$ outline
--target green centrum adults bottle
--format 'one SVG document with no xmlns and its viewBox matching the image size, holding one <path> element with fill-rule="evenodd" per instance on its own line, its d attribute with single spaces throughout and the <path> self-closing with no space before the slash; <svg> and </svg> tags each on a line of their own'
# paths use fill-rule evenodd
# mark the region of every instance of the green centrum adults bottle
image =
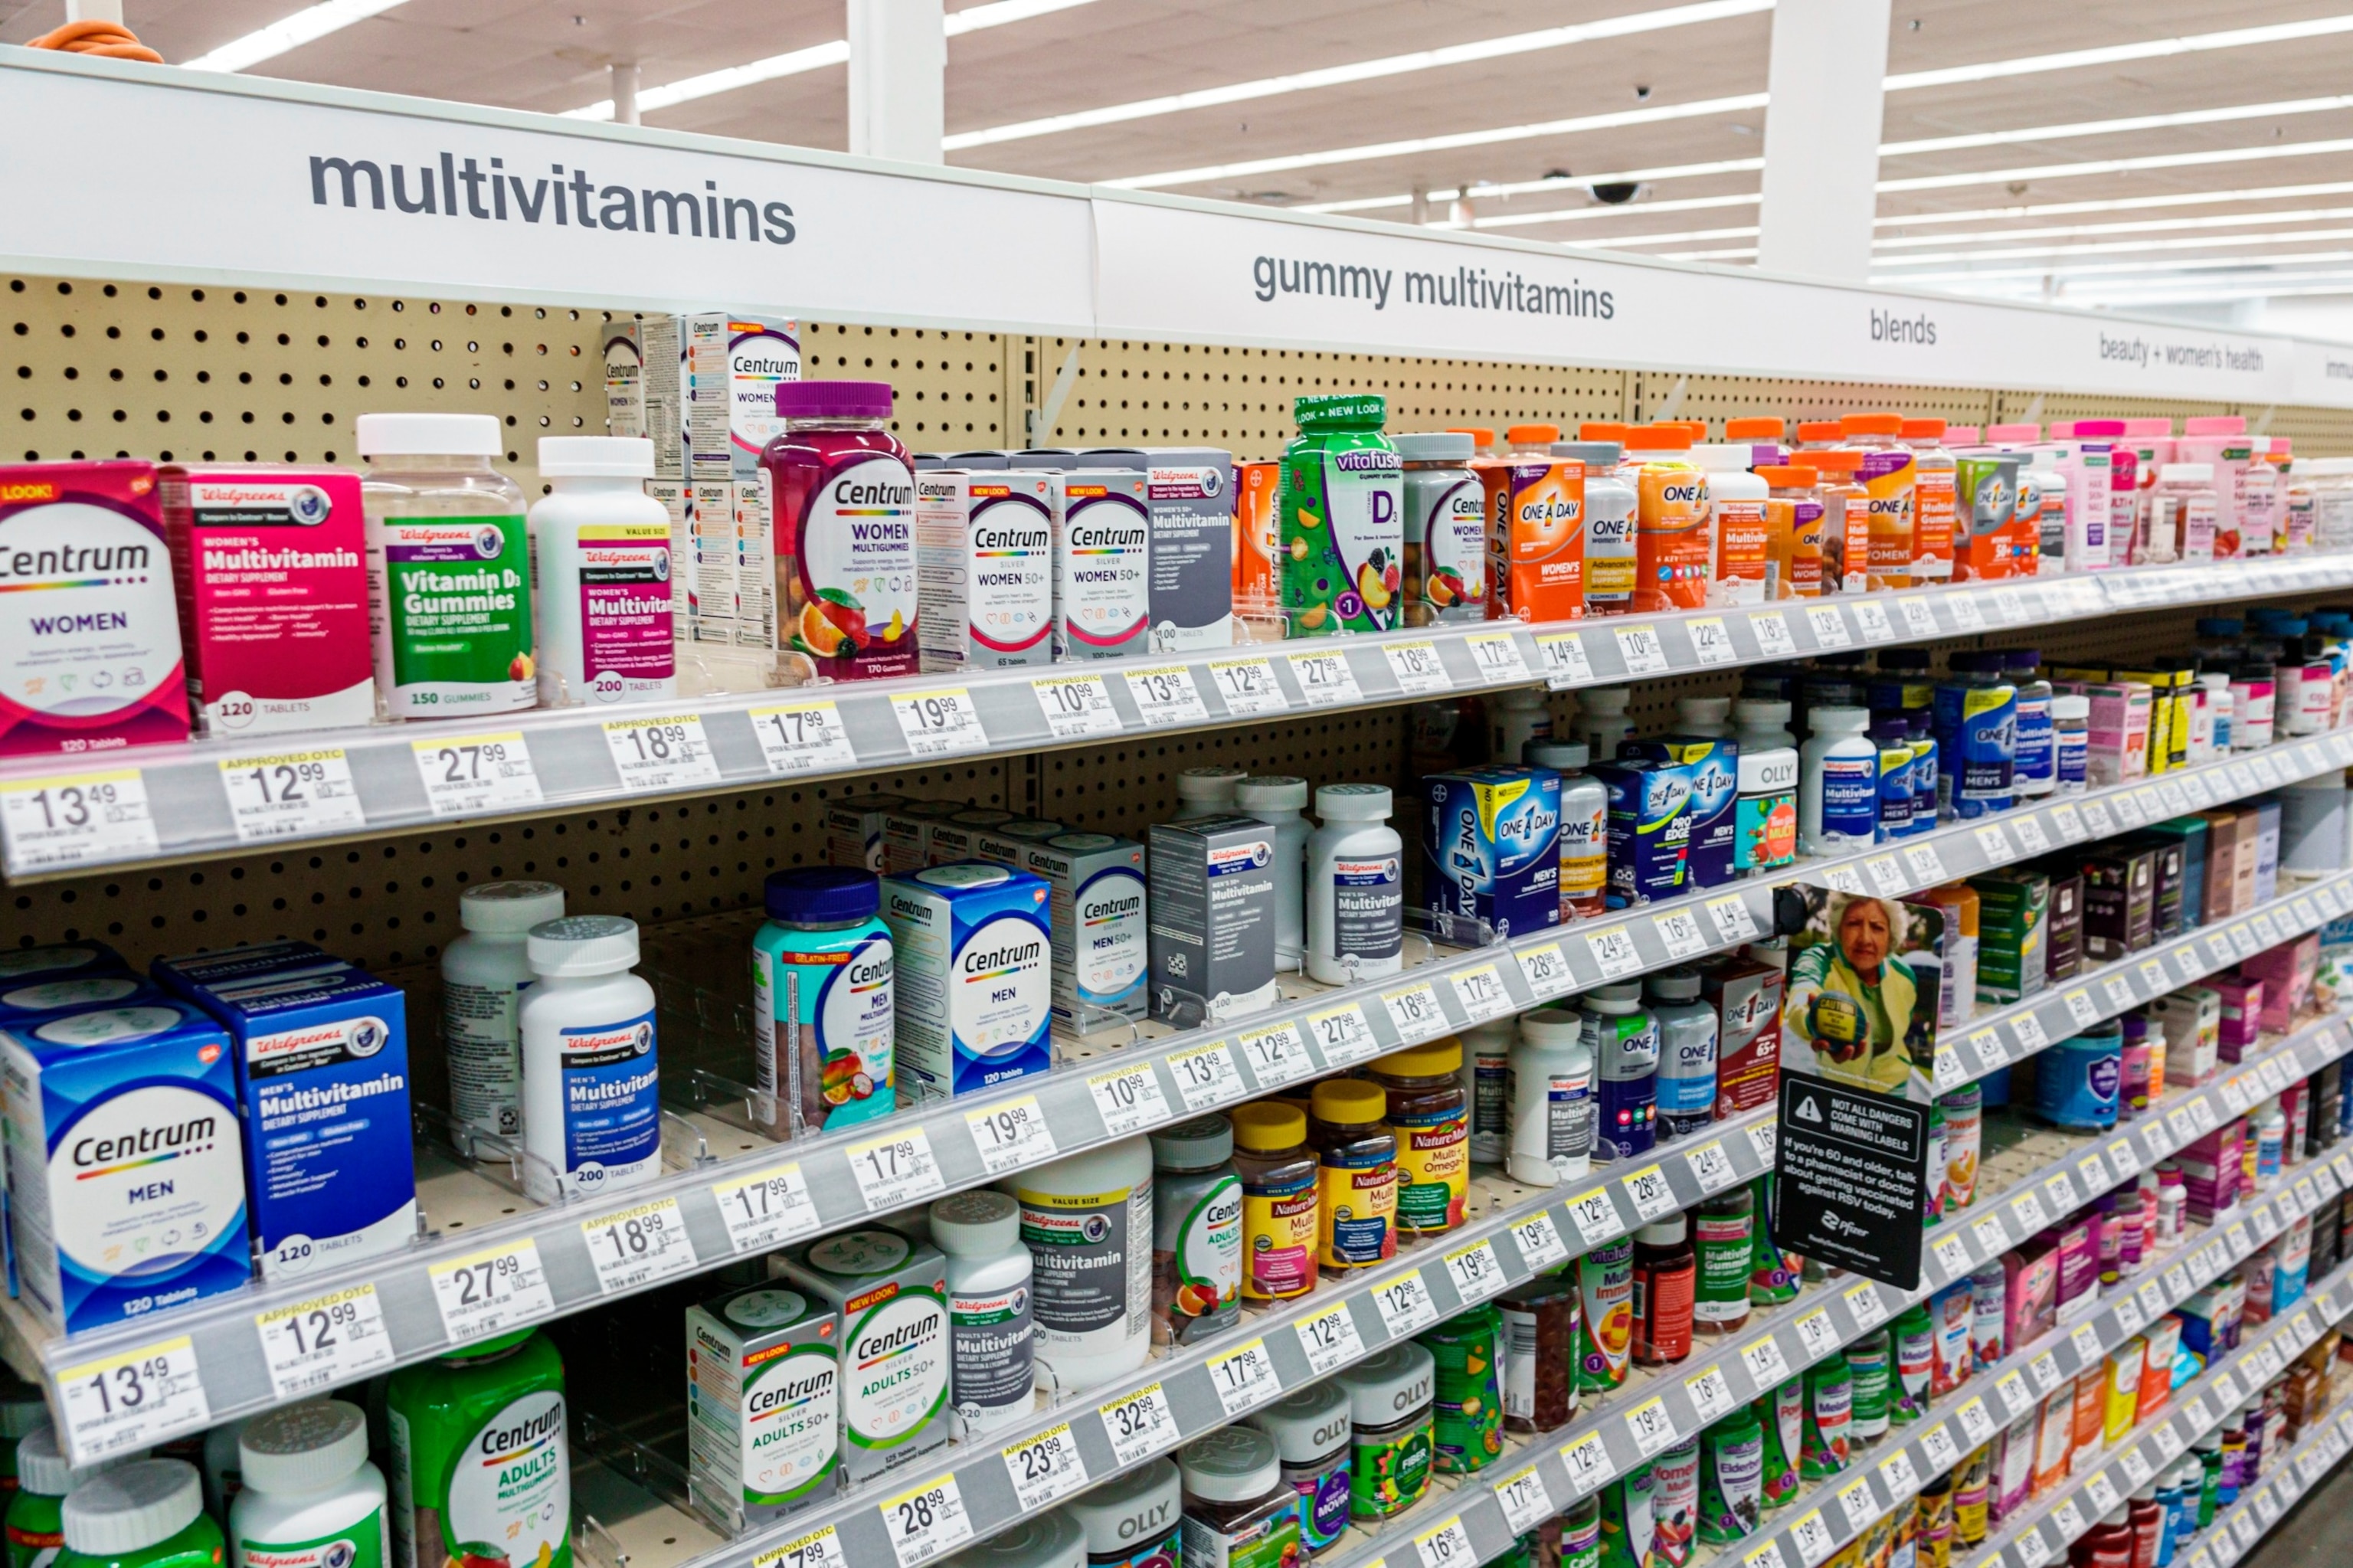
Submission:
<svg viewBox="0 0 2353 1568">
<path fill-rule="evenodd" d="M 195 1467 L 183 1460 L 144 1459 L 108 1471 L 74 1489 L 61 1509 L 64 1548 L 55 1560 L 58 1568 L 222 1568 L 226 1549 L 222 1530 L 204 1510 L 201 1478 Z"/>
<path fill-rule="evenodd" d="M 554 1346 L 535 1330 L 492 1337 L 459 1353 L 395 1372 L 387 1389 L 386 1414 L 392 1460 L 392 1531 L 395 1568 L 570 1568 L 570 1483 L 563 1366 Z"/>
<path fill-rule="evenodd" d="M 62 1507 L 66 1496 L 100 1474 L 147 1457 L 145 1449 L 107 1458 L 84 1467 L 71 1467 L 59 1449 L 54 1429 L 45 1425 L 24 1436 L 16 1445 L 16 1486 L 5 1513 L 6 1568 L 49 1568 L 64 1546 Z"/>
</svg>

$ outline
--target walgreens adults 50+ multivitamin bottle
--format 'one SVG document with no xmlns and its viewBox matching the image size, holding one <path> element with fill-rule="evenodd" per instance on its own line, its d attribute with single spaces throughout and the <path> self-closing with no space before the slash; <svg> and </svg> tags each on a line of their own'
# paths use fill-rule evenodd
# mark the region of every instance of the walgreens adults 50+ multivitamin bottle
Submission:
<svg viewBox="0 0 2353 1568">
<path fill-rule="evenodd" d="M 529 933 L 525 951 L 537 980 L 520 1006 L 526 1149 L 532 1156 L 525 1188 L 539 1202 L 580 1193 L 603 1193 L 651 1181 L 660 1171 L 660 1128 L 653 990 L 632 971 L 640 955 L 637 923 L 614 916 L 575 916 L 543 923 Z"/>
<path fill-rule="evenodd" d="M 774 564 L 780 606 L 777 643 L 809 655 L 819 673 L 840 681 L 916 673 L 920 666 L 914 480 L 909 453 L 888 428 L 893 397 L 887 382 L 797 381 L 778 384 L 776 408 L 785 426 L 762 452 L 761 471 L 774 532 Z"/>
<path fill-rule="evenodd" d="M 538 442 L 539 470 L 552 489 L 529 513 L 538 570 L 538 683 L 541 700 L 547 706 L 606 705 L 624 701 L 665 700 L 676 694 L 671 582 L 674 570 L 668 511 L 642 487 L 654 474 L 653 442 L 643 438 L 543 437 Z"/>
</svg>

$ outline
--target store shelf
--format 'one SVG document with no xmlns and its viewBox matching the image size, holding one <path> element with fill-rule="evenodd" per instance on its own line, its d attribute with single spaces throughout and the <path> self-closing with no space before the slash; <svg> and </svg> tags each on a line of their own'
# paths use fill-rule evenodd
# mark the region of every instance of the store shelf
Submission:
<svg viewBox="0 0 2353 1568">
<path fill-rule="evenodd" d="M 1987 1160 L 1981 1184 L 2009 1176 L 2004 1191 L 1973 1204 L 1961 1222 L 1935 1227 L 1921 1288 L 1908 1294 L 1867 1283 L 1812 1292 L 1726 1340 L 1703 1343 L 1689 1360 L 1553 1432 L 1510 1439 L 1515 1450 L 1473 1477 L 1443 1478 L 1423 1503 L 1376 1531 L 1352 1526 L 1347 1543 L 1318 1556 L 1319 1568 L 1410 1568 L 1437 1555 L 1436 1539 L 1460 1530 L 1476 1563 L 1505 1551 L 1541 1501 L 1546 1517 L 1804 1369 L 2091 1200 L 2181 1146 L 2168 1119 L 2148 1117 L 2100 1150 L 2101 1139 L 2030 1133 L 2023 1157 L 2042 1161 L 2021 1172 L 2019 1150 Z M 1901 1430 L 1903 1466 L 1885 1457 L 1877 1464 L 1882 1491 L 1904 1483 L 1903 1497 L 2026 1412 L 2049 1391 L 2093 1365 L 2141 1326 L 2278 1233 L 2281 1204 L 2303 1213 L 2353 1180 L 2353 1153 L 2342 1152 L 2264 1197 L 2222 1234 L 2194 1237 L 2147 1271 L 2137 1287 L 2107 1295 L 2096 1311 L 1978 1372 L 1917 1426 Z M 2261 1083 L 2266 1067 L 2301 1076 L 2353 1050 L 2353 1024 L 2337 1014 L 2304 1025 L 2239 1064 L 2230 1078 L 2166 1100 L 2168 1109 L 2220 1115 L 2243 1082 Z M 1776 1511 L 1774 1531 L 1733 1547 L 1759 1563 L 1765 1542 L 1784 1539 L 1784 1564 L 1810 1568 L 1893 1504 L 1872 1491 L 1861 1468 L 1833 1483 L 1848 1520 L 1843 1531 L 1825 1520 L 1830 1546 L 1821 1549 L 1804 1504 Z M 1666 1420 L 1643 1415 L 1646 1405 L 1663 1400 Z M 2114 1158 L 2118 1142 L 2131 1150 L 2129 1162 Z M 1514 1486 L 1533 1470 L 1536 1487 Z"/>
<path fill-rule="evenodd" d="M 18 758 L 0 767 L 0 843 L 11 884 L 243 852 L 280 849 L 735 789 L 767 789 L 944 759 L 1005 756 L 1545 683 L 1557 690 L 1720 670 L 1777 660 L 2049 625 L 2111 614 L 2353 587 L 2353 553 L 1944 588 L 1777 606 L 1540 626 L 1507 620 L 1240 646 L 1216 652 L 699 696 L 660 705 L 542 710 L 501 717 L 198 742 L 73 758 Z M 251 780 L 255 768 L 295 758 L 322 772 L 290 800 Z"/>
<path fill-rule="evenodd" d="M 2229 1568 L 2264 1536 L 2298 1500 L 2338 1465 L 2353 1448 L 2353 1409 L 2345 1409 L 2320 1423 L 2316 1429 L 2303 1434 L 2283 1456 L 2283 1461 L 2251 1489 L 2242 1489 L 2239 1501 L 2218 1512 L 2212 1524 L 2198 1537 L 2198 1545 L 2178 1559 L 2188 1568 Z"/>
</svg>

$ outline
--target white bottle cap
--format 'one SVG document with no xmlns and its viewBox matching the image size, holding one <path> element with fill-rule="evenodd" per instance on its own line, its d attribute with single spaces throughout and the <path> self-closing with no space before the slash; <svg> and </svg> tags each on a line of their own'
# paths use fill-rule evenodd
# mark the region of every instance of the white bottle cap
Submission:
<svg viewBox="0 0 2353 1568">
<path fill-rule="evenodd" d="M 501 428 L 494 416 L 469 414 L 375 413 L 359 415 L 355 422 L 356 448 L 363 456 L 446 455 L 501 456 L 504 450 Z"/>
<path fill-rule="evenodd" d="M 1181 770 L 1176 779 L 1179 800 L 1231 807 L 1239 785 L 1248 776 L 1245 769 L 1228 767 L 1198 767 Z"/>
<path fill-rule="evenodd" d="M 1724 696 L 1689 695 L 1675 698 L 1677 715 L 1683 722 L 1695 724 L 1723 724 L 1728 719 L 1733 699 Z"/>
<path fill-rule="evenodd" d="M 358 1407 L 339 1400 L 315 1400 L 270 1411 L 248 1422 L 239 1438 L 238 1453 L 243 1486 L 264 1494 L 280 1496 L 318 1491 L 333 1486 L 356 1473 L 368 1458 L 365 1416 Z"/>
<path fill-rule="evenodd" d="M 532 928 L 527 937 L 526 958 L 533 972 L 547 978 L 586 978 L 619 972 L 634 968 L 640 957 L 638 924 L 625 917 L 601 915 L 571 916 L 547 921 Z"/>
<path fill-rule="evenodd" d="M 1542 1007 L 1520 1015 L 1517 1021 L 1521 1038 L 1530 1045 L 1544 1048 L 1564 1048 L 1580 1044 L 1584 1030 L 1584 1019 L 1580 1013 L 1563 1007 Z"/>
<path fill-rule="evenodd" d="M 1792 705 L 1784 699 L 1741 698 L 1736 702 L 1732 710 L 1734 722 L 1741 727 L 1760 728 L 1767 726 L 1786 727 L 1792 713 Z"/>
<path fill-rule="evenodd" d="M 2090 705 L 2089 696 L 2078 694 L 2056 694 L 2052 699 L 2052 712 L 2055 719 L 2088 719 Z"/>
<path fill-rule="evenodd" d="M 171 1538 L 203 1512 L 202 1485 L 196 1467 L 182 1460 L 151 1458 L 130 1464 L 90 1480 L 69 1494 L 62 1507 L 62 1529 L 67 1547 L 79 1554 L 111 1557 L 143 1551 Z"/>
<path fill-rule="evenodd" d="M 1625 714 L 1631 689 L 1624 687 L 1602 687 L 1577 693 L 1576 699 L 1579 712 L 1589 715 L 1618 716 Z"/>
<path fill-rule="evenodd" d="M 933 1243 L 944 1254 L 959 1256 L 989 1256 L 1019 1245 L 1019 1205 L 1010 1195 L 991 1189 L 976 1189 L 938 1200 L 931 1208 L 929 1217 Z"/>
<path fill-rule="evenodd" d="M 1713 472 L 1748 473 L 1755 460 L 1753 444 L 1744 442 L 1736 445 L 1713 444 L 1694 445 L 1690 450 L 1690 457 L 1697 465 Z"/>
<path fill-rule="evenodd" d="M 565 911 L 565 890 L 556 884 L 535 881 L 505 881 L 468 887 L 460 896 L 461 928 L 469 932 L 521 936 L 538 925 L 563 917 Z"/>
<path fill-rule="evenodd" d="M 44 1424 L 20 1439 L 16 1450 L 17 1478 L 22 1491 L 41 1496 L 62 1499 L 99 1474 L 149 1457 L 144 1449 L 110 1457 L 83 1467 L 71 1467 L 60 1450 L 54 1428 Z"/>
<path fill-rule="evenodd" d="M 1871 721 L 1868 710 L 1861 707 L 1842 705 L 1831 705 L 1810 710 L 1809 716 L 1809 726 L 1816 734 L 1861 734 L 1868 728 Z"/>
<path fill-rule="evenodd" d="M 2161 465 L 2159 471 L 2160 483 L 2211 483 L 2212 477 L 2212 467 L 2211 463 L 2191 462 L 2188 463 L 2171 463 Z"/>
<path fill-rule="evenodd" d="M 655 474 L 653 443 L 649 439 L 604 436 L 541 437 L 538 441 L 538 467 L 543 478 L 582 477 L 651 478 Z"/>
<path fill-rule="evenodd" d="M 1236 789 L 1236 800 L 1240 808 L 1246 811 L 1278 810 L 1304 810 L 1308 802 L 1308 783 L 1303 779 L 1287 776 L 1255 776 L 1244 779 Z"/>
<path fill-rule="evenodd" d="M 1327 820 L 1357 821 L 1385 821 L 1393 814 L 1392 793 L 1388 787 L 1364 783 L 1343 783 L 1324 786 L 1317 790 L 1315 799 L 1317 814 Z"/>
</svg>

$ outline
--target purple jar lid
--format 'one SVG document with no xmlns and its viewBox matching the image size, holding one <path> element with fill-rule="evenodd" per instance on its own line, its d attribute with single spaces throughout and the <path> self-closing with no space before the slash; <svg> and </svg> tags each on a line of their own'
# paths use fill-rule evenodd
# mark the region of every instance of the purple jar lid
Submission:
<svg viewBox="0 0 2353 1568">
<path fill-rule="evenodd" d="M 776 394 L 776 412 L 782 418 L 888 418 L 892 411 L 892 389 L 887 382 L 834 380 L 780 382 Z"/>
<path fill-rule="evenodd" d="M 879 908 L 879 878 L 871 872 L 851 868 L 809 866 L 782 869 L 769 874 L 764 881 L 764 902 L 767 914 L 780 920 L 808 924 L 850 923 L 873 916 Z"/>
</svg>

